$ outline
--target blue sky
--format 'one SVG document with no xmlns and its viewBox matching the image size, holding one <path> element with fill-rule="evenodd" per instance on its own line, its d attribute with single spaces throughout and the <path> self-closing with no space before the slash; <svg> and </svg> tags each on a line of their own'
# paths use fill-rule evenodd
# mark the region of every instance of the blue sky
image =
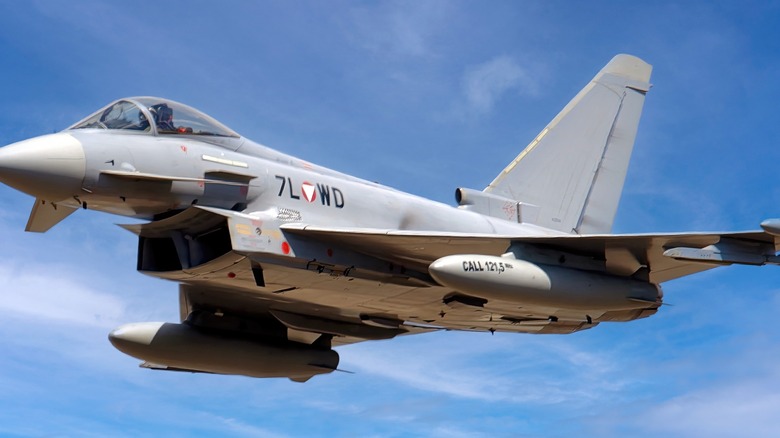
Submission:
<svg viewBox="0 0 780 438">
<path fill-rule="evenodd" d="M 448 203 L 456 186 L 483 188 L 615 53 L 634 53 L 655 66 L 614 232 L 756 229 L 763 218 L 780 217 L 780 188 L 776 176 L 780 139 L 780 2 L 465 1 L 331 2 L 180 2 L 0 1 L 0 145 L 63 129 L 115 98 L 134 95 L 161 95 L 202 109 L 248 138 L 323 165 Z M 177 286 L 135 273 L 135 237 L 114 225 L 126 219 L 81 211 L 42 236 L 22 232 L 33 200 L 4 186 L 0 189 L 0 436 L 465 436 L 569 436 L 577 432 L 600 436 L 771 436 L 780 428 L 780 333 L 775 323 L 780 307 L 778 268 L 723 268 L 664 284 L 667 305 L 654 317 L 630 323 L 602 324 L 596 329 L 567 336 L 440 333 L 341 347 L 342 368 L 357 372 L 315 377 L 309 383 L 147 371 L 111 347 L 105 336 L 114 326 L 133 321 L 177 320 Z"/>
</svg>

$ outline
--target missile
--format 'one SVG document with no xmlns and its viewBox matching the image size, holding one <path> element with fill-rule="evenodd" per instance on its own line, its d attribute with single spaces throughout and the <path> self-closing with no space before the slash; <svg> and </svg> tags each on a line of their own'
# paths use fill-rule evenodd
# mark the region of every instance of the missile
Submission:
<svg viewBox="0 0 780 438">
<path fill-rule="evenodd" d="M 144 322 L 121 325 L 109 334 L 109 340 L 113 346 L 124 353 L 152 364 L 151 368 L 171 369 L 222 374 L 235 374 L 253 377 L 286 377 L 296 381 L 304 381 L 315 375 L 329 373 L 337 368 L 339 361 L 338 353 L 328 348 L 287 341 L 276 342 L 204 332 L 187 324 L 181 324 L 157 322 Z"/>
<path fill-rule="evenodd" d="M 661 292 L 657 285 L 629 278 L 610 275 L 604 273 L 533 263 L 523 260 L 487 255 L 464 254 L 447 256 L 434 261 L 429 267 L 429 274 L 441 285 L 472 296 L 512 302 L 522 306 L 539 306 L 578 310 L 621 310 L 643 308 L 660 300 Z"/>
</svg>

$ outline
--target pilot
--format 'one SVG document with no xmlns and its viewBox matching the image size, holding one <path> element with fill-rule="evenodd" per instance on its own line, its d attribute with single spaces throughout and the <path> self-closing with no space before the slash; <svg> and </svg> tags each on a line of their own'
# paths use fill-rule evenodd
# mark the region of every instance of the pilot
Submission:
<svg viewBox="0 0 780 438">
<path fill-rule="evenodd" d="M 166 103 L 160 103 L 149 108 L 150 112 L 154 115 L 158 132 L 175 132 L 176 129 L 173 123 L 173 111 Z"/>
<path fill-rule="evenodd" d="M 144 130 L 144 131 L 149 129 L 150 124 L 144 112 L 139 110 L 139 114 L 138 117 L 139 121 L 137 130 Z"/>
</svg>

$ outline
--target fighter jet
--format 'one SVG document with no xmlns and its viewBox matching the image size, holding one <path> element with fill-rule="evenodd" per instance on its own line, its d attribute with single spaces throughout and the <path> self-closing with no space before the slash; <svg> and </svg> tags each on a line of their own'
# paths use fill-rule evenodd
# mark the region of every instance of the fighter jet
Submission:
<svg viewBox="0 0 780 438">
<path fill-rule="evenodd" d="M 248 140 L 207 115 L 181 103 L 153 96 L 119 99 L 63 131 L 11 144 L 0 149 L 0 181 L 36 198 L 25 230 L 43 233 L 81 208 L 145 220 L 122 227 L 138 235 L 137 269 L 145 274 L 179 283 L 179 322 L 140 322 L 123 325 L 109 333 L 109 342 L 150 369 L 289 378 L 298 382 L 336 370 L 340 361 L 334 346 L 439 330 L 564 334 L 592 328 L 602 322 L 629 321 L 654 315 L 662 304 L 661 283 L 726 264 L 777 264 L 779 221 L 765 221 L 765 231 L 718 233 L 610 234 L 650 80 L 652 66 L 629 54 L 614 57 L 484 190 L 456 188 L 456 207 L 418 197 L 313 164 Z"/>
</svg>

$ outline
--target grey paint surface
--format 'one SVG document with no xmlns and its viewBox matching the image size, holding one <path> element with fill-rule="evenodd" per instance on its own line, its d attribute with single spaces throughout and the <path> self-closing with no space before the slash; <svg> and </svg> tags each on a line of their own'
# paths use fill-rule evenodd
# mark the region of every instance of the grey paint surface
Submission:
<svg viewBox="0 0 780 438">
<path fill-rule="evenodd" d="M 26 230 L 43 232 L 81 207 L 148 220 L 145 224 L 125 226 L 139 236 L 138 269 L 147 274 L 181 283 L 179 301 L 182 324 L 146 323 L 121 327 L 109 337 L 119 349 L 145 361 L 147 368 L 292 378 L 300 381 L 334 369 L 339 361 L 331 346 L 444 329 L 536 333 L 569 333 L 609 321 L 628 321 L 653 315 L 662 303 L 661 282 L 730 263 L 776 264 L 777 241 L 770 222 L 766 232 L 610 235 L 652 68 L 638 57 L 617 55 L 483 192 L 461 188 L 457 209 L 309 163 L 242 138 L 206 115 L 176 102 L 152 97 L 121 99 L 64 131 L 0 148 L 0 181 L 37 198 Z"/>
</svg>

